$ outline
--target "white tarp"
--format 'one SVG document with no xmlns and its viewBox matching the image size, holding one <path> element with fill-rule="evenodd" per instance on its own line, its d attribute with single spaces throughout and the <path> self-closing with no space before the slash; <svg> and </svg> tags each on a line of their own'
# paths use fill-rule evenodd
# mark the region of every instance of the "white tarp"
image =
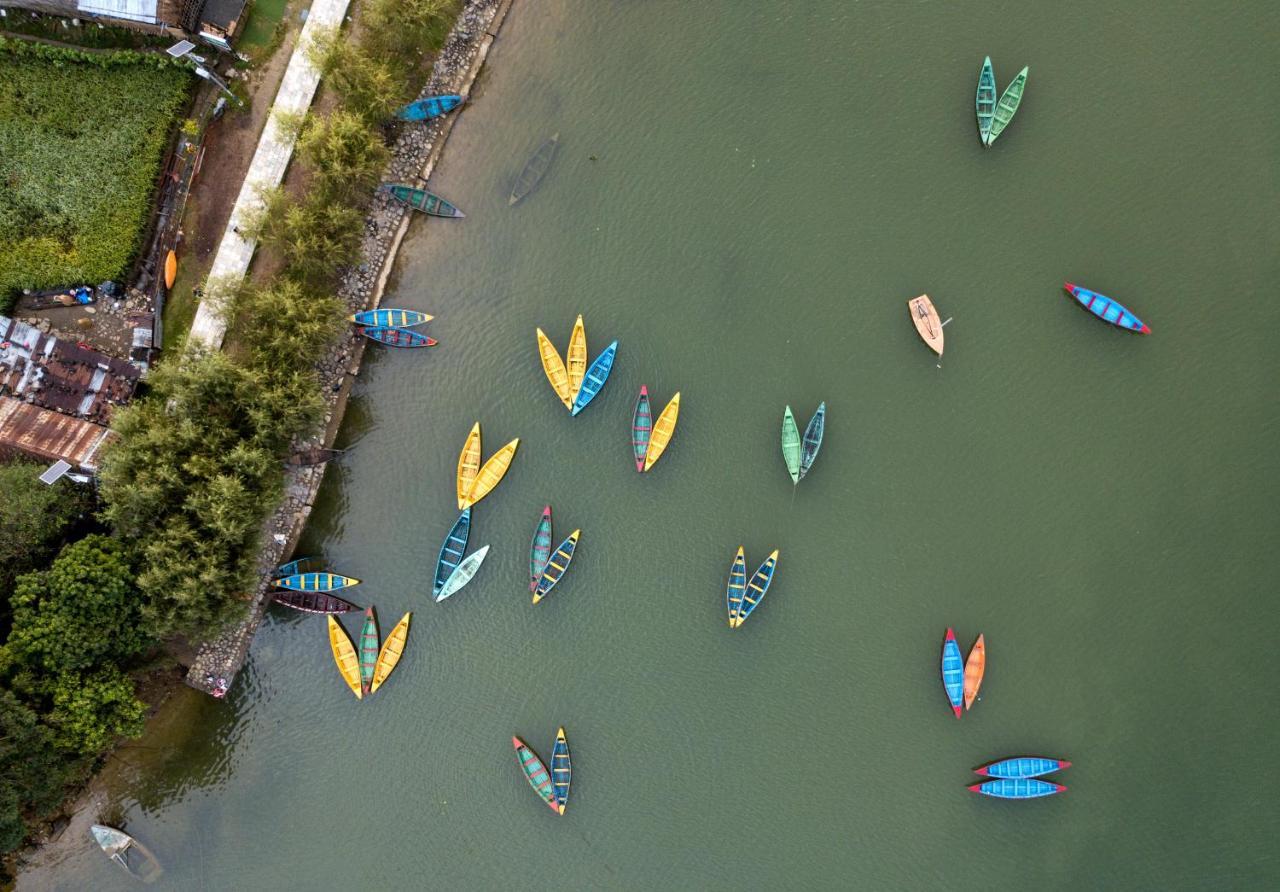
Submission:
<svg viewBox="0 0 1280 892">
<path fill-rule="evenodd" d="M 158 0 L 78 0 L 77 9 L 87 15 L 95 15 L 152 24 L 157 23 L 157 12 Z"/>
</svg>

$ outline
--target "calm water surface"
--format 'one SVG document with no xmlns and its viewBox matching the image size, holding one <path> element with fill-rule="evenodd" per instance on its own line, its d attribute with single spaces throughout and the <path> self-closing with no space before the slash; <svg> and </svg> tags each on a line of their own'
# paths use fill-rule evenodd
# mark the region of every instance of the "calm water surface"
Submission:
<svg viewBox="0 0 1280 892">
<path fill-rule="evenodd" d="M 1280 885 L 1275 659 L 1277 556 L 1277 280 L 1280 6 L 1243 1 L 1228 15 L 1199 3 L 629 2 L 547 0 L 517 4 L 433 185 L 469 213 L 464 223 L 414 222 L 388 303 L 434 312 L 434 351 L 373 355 L 362 374 L 346 437 L 368 431 L 358 450 L 331 471 L 305 545 L 366 582 L 353 596 L 378 607 L 384 631 L 413 609 L 411 646 L 391 683 L 362 704 L 338 681 L 320 619 L 273 612 L 226 704 L 202 703 L 119 784 L 109 813 L 161 855 L 171 889 L 1275 888 Z M 494 546 L 478 579 L 443 606 L 426 596 L 435 552 L 456 514 L 452 473 L 473 421 L 482 421 L 486 455 L 516 435 L 522 442 L 509 478 L 476 509 L 471 547 Z M 544 327 L 563 351 L 576 313 L 584 313 L 592 356 L 617 337 L 619 360 L 605 392 L 576 420 L 559 406 L 536 361 L 534 327 Z M 968 794 L 972 766 L 1017 753 L 1070 757 L 1066 796 L 1004 804 Z M 529 792 L 509 747 L 514 732 L 547 756 L 557 725 L 567 727 L 576 767 L 569 813 L 557 819 Z M 936 672 L 946 626 L 989 642 L 983 700 L 960 723 L 950 716 Z M 581 526 L 580 554 L 558 590 L 534 610 L 525 584 L 529 536 L 550 501 L 559 538 Z M 988 52 L 1002 88 L 1025 63 L 1032 66 L 1024 107 L 993 149 L 979 147 L 973 117 L 973 84 Z M 637 475 L 630 457 L 629 416 L 641 383 L 659 409 L 676 389 L 683 394 L 678 434 L 654 473 Z M 731 633 L 724 620 L 724 577 L 740 542 L 754 563 L 781 548 L 775 585 L 750 623 Z M 805 421 L 822 399 L 829 405 L 826 442 L 812 475 L 793 490 L 776 446 L 785 403 Z M 131 889 L 88 843 L 53 873 L 29 873 L 21 888 Z M 1151 338 L 1128 336 L 1085 315 L 1059 288 L 1065 278 L 1119 298 L 1153 327 Z M 924 291 L 952 318 L 941 371 L 910 327 L 905 300 Z M 555 131 L 562 151 L 539 191 L 512 210 L 505 197 L 526 156 Z"/>
</svg>

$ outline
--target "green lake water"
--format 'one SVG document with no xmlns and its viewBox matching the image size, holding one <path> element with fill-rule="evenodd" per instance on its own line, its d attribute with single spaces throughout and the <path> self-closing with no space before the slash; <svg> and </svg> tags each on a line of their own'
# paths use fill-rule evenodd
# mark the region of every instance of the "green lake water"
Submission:
<svg viewBox="0 0 1280 892">
<path fill-rule="evenodd" d="M 365 582 L 351 597 L 378 607 L 384 633 L 413 609 L 409 649 L 386 688 L 358 703 L 337 677 L 320 618 L 272 611 L 227 702 L 192 699 L 170 736 L 142 741 L 105 811 L 159 854 L 171 889 L 1273 889 L 1280 886 L 1279 698 L 1275 695 L 1280 363 L 1276 358 L 1280 135 L 1275 3 L 1159 3 L 648 2 L 517 2 L 432 185 L 468 213 L 465 222 L 414 221 L 387 302 L 433 312 L 431 352 L 369 353 L 343 437 L 364 439 L 329 475 L 303 546 Z M 436 551 L 456 515 L 453 472 L 464 437 L 481 420 L 486 456 L 517 435 L 521 446 L 506 481 L 476 508 L 470 544 L 493 547 L 476 581 L 441 606 L 427 596 Z M 535 326 L 563 348 L 581 311 L 592 356 L 617 337 L 619 358 L 604 393 L 577 419 L 561 408 L 536 361 Z M 1003 803 L 967 793 L 974 765 L 1022 753 L 1071 758 L 1064 796 Z M 567 728 L 576 772 L 567 815 L 554 817 L 525 784 L 509 744 L 518 733 L 547 758 L 557 725 Z M 938 681 L 939 644 L 949 625 L 967 646 L 985 632 L 989 660 L 981 701 L 957 723 Z M 977 140 L 972 95 L 983 55 L 992 55 L 1001 89 L 1024 64 L 1032 67 L 1022 110 L 991 150 Z M 529 536 L 549 501 L 558 539 L 581 527 L 579 552 L 563 583 L 535 609 L 526 590 Z M 680 427 L 652 473 L 637 475 L 629 450 L 631 408 L 642 383 L 658 408 L 681 391 Z M 725 624 L 724 580 L 739 543 L 754 564 L 781 548 L 773 589 L 749 622 L 733 632 Z M 829 409 L 825 443 L 812 474 L 793 489 L 777 448 L 785 403 L 805 422 L 822 399 Z M 86 843 L 53 871 L 27 873 L 19 888 L 126 890 L 131 883 Z M 1066 278 L 1124 301 L 1155 333 L 1131 336 L 1090 317 L 1060 289 Z M 941 370 L 912 328 L 905 301 L 925 291 L 950 318 Z M 537 193 L 511 209 L 506 196 L 527 155 L 558 131 L 561 153 Z"/>
</svg>

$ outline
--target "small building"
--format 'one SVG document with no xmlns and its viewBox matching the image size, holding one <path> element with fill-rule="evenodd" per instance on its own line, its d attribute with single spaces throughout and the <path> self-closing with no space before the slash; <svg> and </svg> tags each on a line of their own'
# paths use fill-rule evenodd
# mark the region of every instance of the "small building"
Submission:
<svg viewBox="0 0 1280 892">
<path fill-rule="evenodd" d="M 0 398 L 0 458 L 7 453 L 19 452 L 48 461 L 64 460 L 73 466 L 92 473 L 97 471 L 99 454 L 102 447 L 113 435 L 107 427 L 39 408 L 8 396 Z"/>
<path fill-rule="evenodd" d="M 167 34 L 174 37 L 204 38 L 208 43 L 227 49 L 245 13 L 248 0 L 0 0 L 0 9 L 18 10 L 23 9 L 50 15 L 130 28 L 156 34 Z"/>
</svg>

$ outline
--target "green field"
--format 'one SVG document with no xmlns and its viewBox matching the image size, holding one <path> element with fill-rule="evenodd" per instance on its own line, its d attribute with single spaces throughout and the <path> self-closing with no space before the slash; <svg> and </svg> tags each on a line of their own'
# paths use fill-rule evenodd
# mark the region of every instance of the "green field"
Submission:
<svg viewBox="0 0 1280 892">
<path fill-rule="evenodd" d="M 164 148 L 186 100 L 192 77 L 163 57 L 127 52 L 109 54 L 72 51 L 0 39 L 0 220 L 0 309 L 4 309 L 17 289 L 109 280 L 121 275 L 135 251 L 146 219 Z"/>
</svg>

